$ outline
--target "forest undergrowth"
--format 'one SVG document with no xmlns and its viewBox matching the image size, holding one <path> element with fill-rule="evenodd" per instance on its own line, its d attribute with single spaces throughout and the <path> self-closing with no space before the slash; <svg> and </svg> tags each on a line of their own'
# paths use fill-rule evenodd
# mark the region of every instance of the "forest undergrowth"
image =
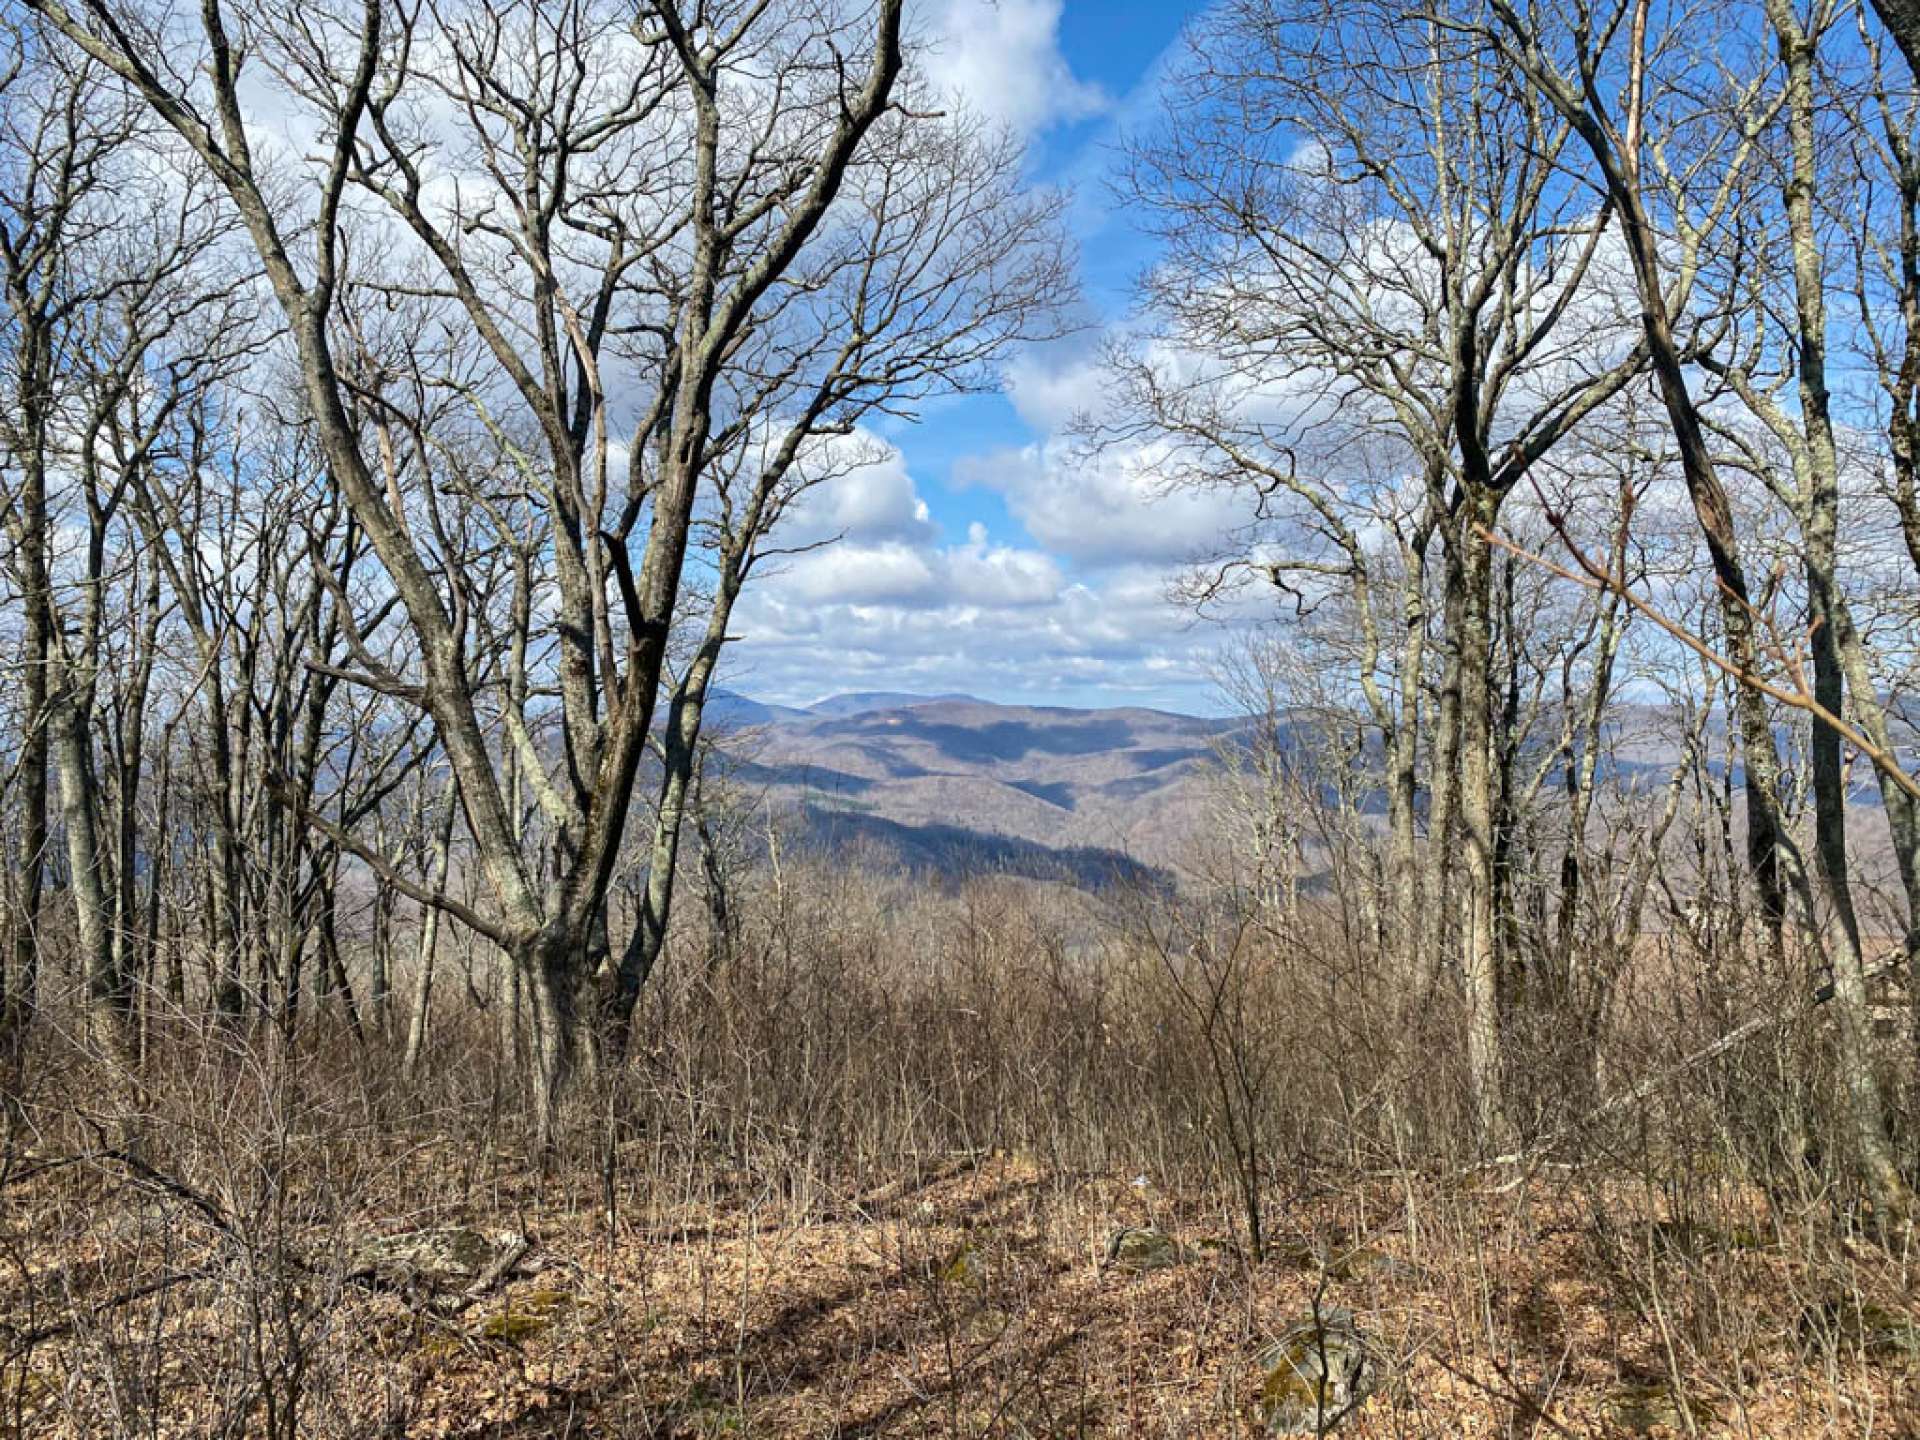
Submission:
<svg viewBox="0 0 1920 1440">
<path fill-rule="evenodd" d="M 439 1026 L 412 1080 L 374 1028 L 357 1044 L 340 1017 L 311 1017 L 294 1042 L 150 1007 L 137 1092 L 50 1023 L 14 1053 L 0 1204 L 0 1399 L 9 1436 L 1220 1435 L 1338 1431 L 1355 1436 L 1913 1435 L 1920 1420 L 1911 1236 L 1882 1220 L 1810 1137 L 1829 1131 L 1817 1010 L 1714 1054 L 1706 1006 L 1673 998 L 1708 979 L 1675 936 L 1649 943 L 1590 1068 L 1635 1105 L 1606 1107 L 1546 1034 L 1515 1037 L 1513 1150 L 1478 1150 L 1440 1039 L 1459 1020 L 1440 1002 L 1397 1001 L 1380 959 L 1343 946 L 1337 905 L 1296 909 L 1291 934 L 1221 933 L 1218 915 L 1170 951 L 1140 905 L 1100 909 L 1012 882 L 979 880 L 946 897 L 825 863 L 759 917 L 722 964 L 690 934 L 649 993 L 630 1064 L 579 1086 L 559 1145 L 535 1150 L 506 993 Z M 1316 1315 L 1338 1317 L 1366 1346 L 1362 1400 L 1348 1415 L 1287 1413 L 1273 1347 Z M 1779 1009 L 1755 976 L 1720 975 L 1720 1025 Z"/>
</svg>

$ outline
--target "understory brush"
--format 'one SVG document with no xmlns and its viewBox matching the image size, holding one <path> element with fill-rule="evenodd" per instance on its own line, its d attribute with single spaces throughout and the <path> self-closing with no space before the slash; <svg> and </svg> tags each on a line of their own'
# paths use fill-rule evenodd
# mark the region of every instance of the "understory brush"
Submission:
<svg viewBox="0 0 1920 1440">
<path fill-rule="evenodd" d="M 1367 1397 L 1339 1427 L 1354 1436 L 1915 1434 L 1920 1328 L 1908 1234 L 1875 1214 L 1820 1138 L 1834 1132 L 1822 1016 L 1723 966 L 1708 981 L 1684 947 L 1655 937 L 1622 976 L 1597 1044 L 1580 1049 L 1539 1016 L 1512 1037 L 1512 1127 L 1499 1154 L 1476 1142 L 1461 1094 L 1447 985 L 1410 986 L 1327 905 L 1297 905 L 1283 922 L 982 879 L 943 894 L 824 864 L 777 904 L 764 899 L 722 961 L 688 928 L 646 992 L 627 1065 L 579 1079 L 559 1147 L 530 1150 L 511 1006 L 498 998 L 440 1017 L 412 1080 L 383 1041 L 316 1014 L 291 1040 L 150 1004 L 137 1087 L 115 1086 L 81 1042 L 47 1022 L 12 1053 L 0 1178 L 0 1434 L 30 1436 L 1228 1435 L 1277 1423 L 1275 1343 L 1321 1313 L 1350 1316 L 1369 1357 Z M 1127 1229 L 1167 1240 L 1138 1264 L 1113 1246 Z M 1747 1041 L 1715 1049 L 1716 1039 L 1758 1017 Z"/>
</svg>

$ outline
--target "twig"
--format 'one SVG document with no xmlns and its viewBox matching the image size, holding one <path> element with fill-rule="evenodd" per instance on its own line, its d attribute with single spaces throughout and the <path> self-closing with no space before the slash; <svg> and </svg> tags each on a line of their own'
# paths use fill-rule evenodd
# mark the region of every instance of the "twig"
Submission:
<svg viewBox="0 0 1920 1440">
<path fill-rule="evenodd" d="M 1513 1406 L 1522 1415 L 1538 1424 L 1543 1424 L 1557 1434 L 1572 1440 L 1581 1440 L 1577 1434 L 1547 1412 L 1545 1403 L 1525 1394 L 1496 1360 L 1495 1368 L 1505 1383 L 1504 1387 L 1490 1384 L 1450 1361 L 1436 1350 L 1430 1353 L 1435 1362 L 1446 1372 L 1490 1397 Z M 1564 1370 L 1565 1355 L 1560 1363 Z"/>
<path fill-rule="evenodd" d="M 1600 1118 L 1646 1099 L 1681 1074 L 1728 1051 L 1763 1031 L 1783 1026 L 1812 1012 L 1834 996 L 1832 983 L 1822 986 L 1799 1006 L 1782 1014 L 1766 1014 L 1742 1023 L 1706 1045 L 1589 1110 L 1538 1141 L 1528 1150 L 1512 1152 L 1469 1166 L 1463 1173 L 1520 1164 L 1545 1152 Z M 1901 969 L 1907 963 L 1903 951 L 1864 971 L 1863 980 L 1868 982 Z M 1494 1193 L 1504 1193 L 1525 1182 L 1525 1173 Z"/>
<path fill-rule="evenodd" d="M 232 1223 L 215 1203 L 183 1182 L 158 1170 L 127 1150 L 116 1148 L 100 1152 L 96 1158 L 113 1161 L 143 1184 L 187 1205 L 198 1213 L 227 1239 L 240 1243 L 239 1237 Z"/>
<path fill-rule="evenodd" d="M 494 1261 L 464 1292 L 468 1300 L 476 1300 L 492 1292 L 520 1265 L 533 1248 L 531 1239 L 522 1234 L 512 1245 L 505 1248 Z"/>
<path fill-rule="evenodd" d="M 1585 573 L 1578 573 L 1520 545 L 1485 526 L 1476 527 L 1488 543 L 1585 588 L 1611 592 L 1702 659 L 1740 683 L 1822 722 L 1858 751 L 1912 798 L 1920 802 L 1920 785 L 1893 756 L 1844 719 L 1825 707 L 1801 683 L 1788 690 L 1746 669 L 1726 657 L 1636 593 L 1620 578 L 1595 563 L 1568 535 L 1560 518 L 1549 511 L 1548 519 Z"/>
<path fill-rule="evenodd" d="M 223 1268 L 221 1262 L 209 1262 L 188 1270 L 170 1273 L 146 1281 L 105 1301 L 87 1308 L 84 1316 L 70 1315 L 64 1319 L 11 1335 L 11 1346 L 8 1353 L 8 1360 L 17 1359 L 42 1342 L 71 1333 L 85 1321 L 89 1323 L 118 1308 L 174 1287 L 209 1277 Z"/>
<path fill-rule="evenodd" d="M 406 876 L 393 862 L 311 808 L 294 785 L 285 779 L 270 774 L 265 782 L 269 791 L 308 826 L 332 843 L 361 860 L 381 879 L 412 900 L 445 912 L 475 931 L 509 950 L 514 938 L 509 931 L 448 894 L 419 885 Z"/>
</svg>

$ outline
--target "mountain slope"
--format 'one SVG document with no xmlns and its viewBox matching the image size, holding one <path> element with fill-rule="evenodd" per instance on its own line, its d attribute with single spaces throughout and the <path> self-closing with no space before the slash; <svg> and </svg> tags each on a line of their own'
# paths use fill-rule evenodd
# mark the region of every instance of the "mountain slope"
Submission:
<svg viewBox="0 0 1920 1440">
<path fill-rule="evenodd" d="M 741 727 L 724 743 L 738 777 L 776 810 L 805 815 L 815 833 L 881 845 L 916 868 L 961 869 L 970 850 L 983 868 L 1008 868 L 1018 873 L 1056 871 L 1085 882 L 1106 870 L 1129 875 L 1174 864 L 1204 812 L 1215 743 L 1230 723 L 1139 708 L 1093 710 L 999 705 L 964 697 L 930 699 L 841 695 L 801 713 L 774 706 L 768 721 Z"/>
<path fill-rule="evenodd" d="M 821 718 L 845 718 L 876 711 L 899 709 L 945 701 L 972 701 L 973 697 L 956 693 L 928 696 L 904 692 L 879 691 L 836 694 L 815 702 L 805 708 L 804 714 Z"/>
</svg>

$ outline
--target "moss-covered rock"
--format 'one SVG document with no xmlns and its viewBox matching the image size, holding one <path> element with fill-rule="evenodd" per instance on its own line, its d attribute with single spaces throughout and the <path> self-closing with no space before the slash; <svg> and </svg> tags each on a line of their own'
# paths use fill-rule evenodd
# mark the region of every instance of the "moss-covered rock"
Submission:
<svg viewBox="0 0 1920 1440">
<path fill-rule="evenodd" d="M 29 1419 L 59 1393 L 59 1388 L 44 1374 L 37 1371 L 9 1369 L 0 1373 L 0 1413 L 17 1416 L 22 1420 Z"/>
<path fill-rule="evenodd" d="M 1718 1226 L 1699 1220 L 1683 1218 L 1672 1220 L 1656 1220 L 1649 1225 L 1648 1231 L 1655 1253 L 1667 1258 L 1698 1259 L 1709 1255 L 1759 1251 L 1767 1248 L 1770 1242 L 1765 1234 L 1753 1225 L 1740 1223 Z"/>
<path fill-rule="evenodd" d="M 525 1237 L 513 1231 L 490 1235 L 464 1227 L 439 1227 L 372 1237 L 356 1246 L 348 1258 L 348 1272 L 355 1277 L 398 1288 L 409 1287 L 438 1290 L 461 1288 L 487 1277 L 529 1248 Z"/>
<path fill-rule="evenodd" d="M 1857 1349 L 1869 1357 L 1889 1361 L 1920 1361 L 1920 1318 L 1910 1311 L 1892 1309 L 1872 1301 L 1849 1296 L 1824 1300 L 1804 1310 L 1797 1325 L 1802 1344 L 1809 1349 L 1817 1349 L 1829 1340 L 1849 1349 Z"/>
<path fill-rule="evenodd" d="M 1360 1246 L 1335 1255 L 1328 1260 L 1325 1271 L 1334 1279 L 1345 1282 L 1383 1284 L 1419 1282 L 1423 1277 L 1419 1267 L 1396 1256 L 1371 1246 Z"/>
<path fill-rule="evenodd" d="M 1258 1363 L 1265 1374 L 1258 1399 L 1262 1421 L 1270 1434 L 1326 1434 L 1352 1414 L 1377 1388 L 1379 1368 L 1350 1311 L 1327 1305 L 1291 1327 L 1261 1353 Z"/>
<path fill-rule="evenodd" d="M 1239 1244 L 1232 1237 L 1208 1236 L 1199 1239 L 1192 1244 L 1191 1251 L 1198 1258 L 1224 1264 L 1241 1264 L 1245 1258 Z"/>
<path fill-rule="evenodd" d="M 503 1344 L 516 1345 L 551 1329 L 557 1318 L 573 1305 L 573 1295 L 561 1290 L 535 1290 L 510 1302 L 502 1310 L 483 1321 L 479 1331 L 481 1338 Z"/>
<path fill-rule="evenodd" d="M 1326 1257 L 1322 1247 L 1305 1238 L 1295 1235 L 1287 1235 L 1269 1241 L 1265 1248 L 1266 1257 L 1270 1260 L 1303 1271 L 1318 1271 L 1324 1264 Z"/>
<path fill-rule="evenodd" d="M 1694 1427 L 1711 1426 L 1719 1421 L 1718 1411 L 1698 1393 L 1688 1392 L 1683 1396 L 1665 1379 L 1626 1381 L 1614 1387 L 1605 1400 L 1606 1413 L 1617 1423 L 1631 1433 L 1646 1435 L 1663 1428 L 1679 1433 L 1688 1433 L 1687 1419 L 1690 1415 Z"/>
<path fill-rule="evenodd" d="M 1118 1229 L 1109 1235 L 1105 1248 L 1105 1264 L 1109 1267 L 1138 1272 L 1167 1268 L 1178 1264 L 1181 1258 L 1180 1247 L 1172 1237 L 1153 1226 L 1131 1226 Z"/>
<path fill-rule="evenodd" d="M 978 1248 L 972 1242 L 964 1242 L 945 1256 L 935 1268 L 935 1277 L 944 1284 L 965 1287 L 976 1287 L 986 1279 L 988 1267 Z"/>
<path fill-rule="evenodd" d="M 1323 1274 L 1337 1282 L 1417 1282 L 1424 1277 L 1419 1267 L 1372 1245 L 1329 1249 L 1299 1236 L 1287 1236 L 1270 1242 L 1266 1249 L 1267 1257 L 1273 1262 L 1306 1272 Z"/>
<path fill-rule="evenodd" d="M 688 1390 L 681 1407 L 684 1419 L 688 1422 L 692 1433 L 701 1437 L 731 1436 L 743 1432 L 746 1424 L 746 1416 L 730 1398 L 703 1382 L 697 1382 Z"/>
</svg>

